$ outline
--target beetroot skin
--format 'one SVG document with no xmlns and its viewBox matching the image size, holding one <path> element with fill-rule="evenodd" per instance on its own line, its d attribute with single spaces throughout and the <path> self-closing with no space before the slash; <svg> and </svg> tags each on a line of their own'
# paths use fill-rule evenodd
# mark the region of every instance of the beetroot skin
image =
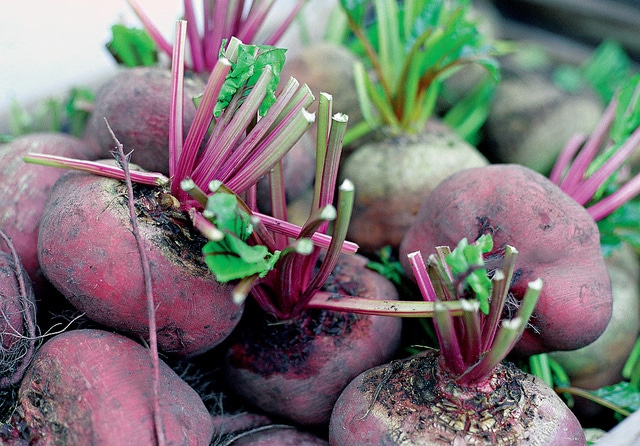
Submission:
<svg viewBox="0 0 640 446">
<path fill-rule="evenodd" d="M 465 236 L 471 243 L 487 232 L 493 236 L 494 247 L 487 257 L 489 267 L 499 267 L 506 244 L 517 247 L 519 254 L 510 290 L 516 299 L 521 299 L 527 288 L 527 283 L 541 277 L 544 286 L 529 326 L 514 349 L 515 353 L 526 355 L 559 350 L 573 350 L 589 344 L 599 337 L 606 328 L 612 314 L 612 298 L 610 281 L 601 251 L 599 232 L 596 224 L 587 211 L 544 176 L 520 165 L 492 165 L 458 172 L 441 183 L 424 201 L 414 223 L 403 239 L 400 249 L 400 258 L 406 273 L 413 275 L 406 255 L 419 249 L 425 258 L 439 246 L 455 246 Z"/>
<path fill-rule="evenodd" d="M 497 446 L 505 445 L 534 446 L 584 446 L 586 442 L 582 428 L 576 417 L 554 391 L 542 381 L 519 370 L 516 366 L 506 363 L 499 365 L 482 385 L 465 388 L 440 371 L 439 354 L 436 350 L 428 350 L 412 357 L 376 367 L 366 371 L 353 380 L 340 396 L 333 410 L 329 431 L 330 444 L 334 446 L 379 446 L 412 445 L 416 446 L 457 445 Z"/>
<path fill-rule="evenodd" d="M 53 188 L 43 213 L 39 238 L 39 256 L 43 271 L 54 286 L 77 308 L 96 322 L 137 336 L 148 337 L 147 305 L 144 280 L 139 252 L 132 232 L 124 182 L 73 171 L 64 174 Z M 158 345 L 163 351 L 182 356 L 196 355 L 212 348 L 227 337 L 240 320 L 243 308 L 232 301 L 233 285 L 218 283 L 203 261 L 201 250 L 205 240 L 193 229 L 183 213 L 172 207 L 170 197 L 158 188 L 135 185 L 138 224 L 149 259 L 153 291 L 156 306 Z"/>
<path fill-rule="evenodd" d="M 96 94 L 93 110 L 85 130 L 84 139 L 98 145 L 107 153 L 115 147 L 114 140 L 105 123 L 105 118 L 118 139 L 123 145 L 126 152 L 132 151 L 131 161 L 150 171 L 168 174 L 169 164 L 169 119 L 171 99 L 171 71 L 162 67 L 135 67 L 120 71 L 101 86 Z M 189 75 L 184 79 L 183 128 L 188 131 L 197 111 L 192 99 L 204 91 L 205 81 L 195 75 Z"/>
<path fill-rule="evenodd" d="M 153 370 L 149 350 L 123 336 L 94 329 L 88 330 L 73 330 L 53 337 L 40 348 L 19 389 L 19 404 L 16 414 L 17 423 L 29 433 L 30 444 L 49 445 L 156 445 L 152 411 L 153 403 Z M 208 446 L 213 435 L 213 428 L 209 414 L 198 394 L 164 363 L 160 360 L 159 403 L 167 445 Z"/>
<path fill-rule="evenodd" d="M 38 227 L 43 207 L 51 187 L 64 171 L 59 169 L 24 162 L 23 157 L 29 153 L 40 153 L 64 156 L 80 159 L 95 159 L 100 157 L 97 148 L 75 137 L 60 133 L 36 133 L 18 137 L 9 143 L 0 145 L 0 227 L 10 238 L 32 282 L 37 295 L 46 288 L 46 281 L 39 267 L 37 252 Z M 108 155 L 106 150 L 102 156 Z"/>
<path fill-rule="evenodd" d="M 262 312 L 250 313 L 232 337 L 226 360 L 225 377 L 233 392 L 268 414 L 285 418 L 301 425 L 327 425 L 334 402 L 342 390 L 356 375 L 370 367 L 386 362 L 394 355 L 400 342 L 401 318 L 357 315 L 320 310 L 308 310 L 296 319 L 270 323 Z M 397 291 L 388 280 L 365 267 L 367 260 L 359 255 L 342 255 L 323 289 L 347 295 L 356 295 L 373 299 L 397 300 Z"/>
</svg>

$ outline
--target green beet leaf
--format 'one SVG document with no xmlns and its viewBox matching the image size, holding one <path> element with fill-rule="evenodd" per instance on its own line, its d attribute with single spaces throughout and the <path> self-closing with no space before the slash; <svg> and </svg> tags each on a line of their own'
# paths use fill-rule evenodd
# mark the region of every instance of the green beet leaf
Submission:
<svg viewBox="0 0 640 446">
<path fill-rule="evenodd" d="M 246 241 L 254 230 L 248 214 L 239 208 L 237 197 L 230 193 L 219 192 L 209 196 L 203 215 L 224 233 L 224 238 L 218 241 L 212 240 L 206 243 L 203 249 L 205 262 L 218 281 L 223 282 L 245 278 L 256 274 L 262 277 L 273 268 L 279 257 L 280 252 L 270 253 L 264 245 L 249 245 Z"/>
<path fill-rule="evenodd" d="M 232 69 L 228 74 L 222 87 L 214 111 L 214 116 L 219 117 L 235 95 L 240 92 L 245 96 L 255 84 L 263 70 L 269 65 L 275 75 L 267 88 L 267 93 L 259 109 L 259 115 L 264 116 L 269 108 L 276 100 L 275 91 L 279 81 L 281 71 L 284 65 L 286 49 L 262 45 L 239 44 L 236 58 L 232 61 Z"/>
</svg>

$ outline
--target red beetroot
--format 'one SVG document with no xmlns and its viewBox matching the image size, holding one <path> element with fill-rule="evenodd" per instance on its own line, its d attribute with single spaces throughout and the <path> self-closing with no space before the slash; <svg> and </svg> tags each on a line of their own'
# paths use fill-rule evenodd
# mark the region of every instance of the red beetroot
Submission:
<svg viewBox="0 0 640 446">
<path fill-rule="evenodd" d="M 171 70 L 160 67 L 135 67 L 121 71 L 108 80 L 96 93 L 93 110 L 85 131 L 84 139 L 100 146 L 105 154 L 116 146 L 105 123 L 105 119 L 127 151 L 132 150 L 131 161 L 150 171 L 169 174 L 169 130 L 172 78 Z M 203 93 L 205 82 L 193 74 L 184 78 L 183 129 L 189 129 L 196 113 L 196 108 L 193 102 L 193 98 Z"/>
<path fill-rule="evenodd" d="M 38 225 L 46 197 L 54 183 L 64 171 L 23 162 L 23 156 L 29 153 L 41 153 L 85 159 L 94 159 L 100 156 L 97 148 L 78 138 L 60 133 L 38 133 L 21 136 L 8 143 L 0 145 L 0 227 L 11 239 L 24 267 L 32 281 L 36 294 L 45 288 L 46 281 L 39 267 L 37 251 Z"/>
<path fill-rule="evenodd" d="M 126 445 L 150 445 L 156 442 L 152 412 L 153 402 L 152 382 L 153 370 L 149 351 L 132 340 L 122 336 L 99 330 L 74 330 L 53 337 L 40 348 L 20 387 L 16 421 L 27 428 L 32 444 L 45 445 Z M 160 363 L 159 403 L 165 438 L 168 445 L 209 445 L 213 432 L 210 415 L 197 393 L 164 363 Z"/>
<path fill-rule="evenodd" d="M 514 351 L 521 354 L 531 354 L 550 351 L 578 349 L 594 341 L 604 331 L 611 317 L 612 301 L 610 281 L 601 251 L 599 233 L 596 223 L 586 210 L 545 177 L 523 166 L 517 165 L 493 165 L 461 171 L 451 176 L 440 184 L 424 201 L 413 225 L 404 238 L 400 248 L 400 257 L 406 272 L 411 271 L 406 259 L 408 253 L 420 250 L 425 256 L 439 246 L 452 246 L 465 237 L 471 242 L 486 234 L 493 235 L 494 247 L 487 260 L 499 262 L 507 244 L 517 246 L 521 252 L 517 269 L 511 284 L 511 292 L 516 299 L 521 299 L 529 281 L 539 277 L 545 284 L 528 329 L 524 333 Z"/>
<path fill-rule="evenodd" d="M 502 262 L 490 273 L 485 266 L 484 255 L 493 249 L 492 235 L 484 235 L 474 244 L 463 238 L 452 252 L 447 246 L 439 246 L 425 263 L 419 251 L 411 252 L 409 260 L 423 298 L 434 304 L 434 329 L 441 350 L 430 349 L 414 356 L 366 371 L 351 382 L 341 395 L 334 407 L 329 428 L 330 443 L 336 445 L 472 445 L 584 445 L 586 441 L 578 420 L 553 390 L 542 381 L 503 361 L 524 331 L 544 286 L 539 278 L 527 284 L 527 290 L 515 315 L 502 319 L 519 251 L 507 244 Z"/>
<path fill-rule="evenodd" d="M 540 380 L 523 372 L 512 365 L 500 365 L 482 387 L 482 393 L 460 386 L 449 375 L 441 373 L 437 351 L 430 350 L 401 361 L 373 368 L 361 374 L 349 384 L 336 403 L 331 420 L 330 445 L 373 446 L 409 444 L 417 446 L 454 445 L 550 445 L 557 446 L 586 444 L 582 429 L 576 418 L 554 391 Z"/>
<path fill-rule="evenodd" d="M 148 337 L 147 304 L 140 257 L 131 229 L 125 186 L 121 181 L 73 171 L 63 175 L 55 185 L 43 212 L 39 241 L 39 255 L 43 271 L 55 287 L 76 307 L 96 322 L 139 336 Z M 239 321 L 244 306 L 231 302 L 232 285 L 218 283 L 199 256 L 205 240 L 193 228 L 184 213 L 172 207 L 174 202 L 161 188 L 137 185 L 135 189 L 139 228 L 145 243 L 150 265 L 157 320 L 158 346 L 166 352 L 187 356 L 204 352 L 225 339 Z"/>
<path fill-rule="evenodd" d="M 399 345 L 401 322 L 399 318 L 338 313 L 324 310 L 307 310 L 296 318 L 270 324 L 263 313 L 247 314 L 247 318 L 234 333 L 227 355 L 225 367 L 226 380 L 235 393 L 251 404 L 272 415 L 284 417 L 296 423 L 307 425 L 323 425 L 328 422 L 333 405 L 343 388 L 360 372 L 390 359 Z M 365 267 L 367 260 L 359 255 L 343 255 L 322 290 L 330 292 L 378 299 L 397 300 L 396 290 L 389 281 Z"/>
</svg>

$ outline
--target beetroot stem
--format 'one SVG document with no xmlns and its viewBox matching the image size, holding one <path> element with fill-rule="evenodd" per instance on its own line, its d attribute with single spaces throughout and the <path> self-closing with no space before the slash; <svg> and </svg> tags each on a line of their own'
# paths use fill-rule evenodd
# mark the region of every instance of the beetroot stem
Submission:
<svg viewBox="0 0 640 446">
<path fill-rule="evenodd" d="M 495 335 L 503 309 L 507 300 L 516 260 L 518 253 L 517 249 L 509 245 L 505 247 L 502 269 L 496 270 L 492 279 L 491 299 L 489 303 L 489 312 L 483 323 L 483 342 L 482 351 L 488 350 L 493 343 Z"/>
<path fill-rule="evenodd" d="M 172 46 L 162 35 L 158 28 L 153 23 L 149 17 L 134 0 L 127 0 L 129 5 L 143 25 L 145 29 L 160 50 L 171 57 L 173 50 Z"/>
<path fill-rule="evenodd" d="M 323 291 L 317 291 L 307 303 L 306 308 L 311 309 L 321 309 L 371 315 L 401 317 L 414 318 L 433 317 L 435 310 L 435 302 L 375 300 L 354 296 L 345 296 L 334 293 Z M 452 315 L 457 316 L 462 315 L 463 311 L 459 301 L 439 302 L 450 310 Z"/>
<path fill-rule="evenodd" d="M 190 176 L 202 141 L 208 129 L 212 119 L 212 114 L 222 86 L 227 75 L 231 68 L 231 62 L 225 58 L 219 58 L 206 84 L 202 98 L 195 115 L 194 120 L 186 136 L 182 153 L 171 155 L 176 157 L 176 171 L 171 173 L 175 188 L 172 192 L 179 194 L 178 186 L 183 178 Z"/>
<path fill-rule="evenodd" d="M 281 39 L 284 34 L 289 28 L 291 24 L 306 2 L 308 0 L 298 0 L 296 4 L 292 10 L 287 16 L 280 24 L 265 40 L 265 44 L 270 45 L 274 45 Z"/>
<path fill-rule="evenodd" d="M 582 205 L 586 204 L 611 175 L 624 163 L 640 143 L 640 127 L 636 129 L 602 166 L 581 184 L 580 187 L 569 195 L 577 202 Z"/>
<path fill-rule="evenodd" d="M 549 178 L 554 184 L 559 185 L 561 184 L 563 175 L 565 174 L 575 155 L 584 143 L 587 137 L 583 134 L 577 134 L 572 136 L 562 149 L 550 173 Z"/>
<path fill-rule="evenodd" d="M 438 299 L 432 283 L 429 277 L 426 266 L 420 251 L 416 251 L 407 255 L 410 263 L 419 288 L 424 300 L 430 302 L 434 302 Z"/>
<path fill-rule="evenodd" d="M 198 73 L 204 71 L 205 66 L 202 43 L 197 29 L 197 23 L 192 1 L 190 0 L 184 0 L 183 4 L 184 6 L 184 20 L 191 25 L 187 28 L 187 34 L 189 43 L 193 70 Z"/>
<path fill-rule="evenodd" d="M 239 108 L 233 115 L 230 121 L 225 126 L 221 121 L 217 122 L 212 136 L 203 152 L 204 154 L 193 173 L 194 180 L 199 184 L 206 184 L 215 177 L 224 182 L 226 177 L 220 172 L 220 167 L 235 149 L 234 145 L 243 135 L 250 123 L 254 119 L 261 104 L 267 93 L 267 87 L 275 75 L 269 65 L 262 72 L 258 80 Z"/>
<path fill-rule="evenodd" d="M 337 217 L 335 221 L 330 244 L 318 271 L 313 277 L 310 283 L 307 287 L 299 304 L 301 308 L 304 308 L 309 299 L 322 287 L 335 267 L 337 263 L 342 244 L 345 239 L 353 207 L 354 197 L 354 186 L 349 180 L 345 180 L 339 188 L 338 201 Z"/>
<path fill-rule="evenodd" d="M 499 329 L 495 339 L 488 352 L 483 356 L 481 360 L 469 368 L 463 375 L 458 378 L 458 382 L 465 384 L 476 382 L 487 377 L 512 349 L 522 334 L 531 316 L 539 298 L 543 283 L 540 278 L 528 283 L 527 290 L 516 315 L 513 319 L 503 321 Z"/>
<path fill-rule="evenodd" d="M 280 232 L 287 235 L 288 237 L 297 238 L 301 232 L 301 227 L 292 223 L 276 219 L 268 215 L 253 211 L 253 215 L 260 219 L 264 223 L 266 227 L 275 232 Z M 315 232 L 310 238 L 320 247 L 325 249 L 329 247 L 332 237 L 326 234 Z M 342 252 L 349 254 L 355 253 L 358 249 L 358 245 L 352 242 L 344 241 L 342 245 Z"/>
<path fill-rule="evenodd" d="M 640 175 L 636 175 L 631 179 L 610 195 L 604 198 L 593 205 L 587 207 L 587 210 L 594 220 L 598 221 L 603 219 L 632 199 L 640 193 Z"/>
<path fill-rule="evenodd" d="M 456 331 L 453 317 L 446 306 L 443 306 L 441 301 L 435 301 L 434 322 L 440 344 L 440 348 L 441 356 L 448 370 L 453 374 L 457 376 L 465 372 L 467 368 L 462 355 L 461 344 Z"/>
<path fill-rule="evenodd" d="M 44 154 L 35 154 L 24 155 L 23 159 L 25 162 L 52 167 L 69 169 L 88 172 L 100 176 L 122 180 L 126 179 L 123 169 L 119 167 L 95 161 L 80 160 L 66 157 Z M 166 186 L 171 181 L 167 177 L 159 173 L 130 170 L 130 175 L 133 182 L 154 186 Z"/>
<path fill-rule="evenodd" d="M 559 185 L 564 192 L 573 197 L 581 188 L 580 184 L 589 166 L 606 137 L 615 117 L 615 111 L 618 101 L 614 98 L 608 105 L 595 130 L 590 136 L 582 149 L 578 154 L 565 176 Z"/>
<path fill-rule="evenodd" d="M 172 79 L 169 131 L 169 172 L 176 173 L 178 159 L 183 149 L 183 112 L 184 90 L 184 43 L 187 25 L 187 21 L 179 20 L 176 25 L 175 34 L 176 47 L 172 59 L 172 67 L 171 65 Z"/>
<path fill-rule="evenodd" d="M 318 102 L 318 111 L 316 143 L 316 163 L 315 178 L 321 180 L 328 148 L 328 140 L 329 136 L 332 112 L 332 97 L 329 93 L 320 92 Z M 318 180 L 314 182 L 314 188 L 311 207 L 312 211 L 321 207 L 321 196 L 322 182 Z"/>
</svg>

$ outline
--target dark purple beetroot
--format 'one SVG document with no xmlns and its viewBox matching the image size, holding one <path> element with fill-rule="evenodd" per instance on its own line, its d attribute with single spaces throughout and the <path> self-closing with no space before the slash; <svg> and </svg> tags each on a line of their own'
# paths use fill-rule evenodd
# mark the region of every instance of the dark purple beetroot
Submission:
<svg viewBox="0 0 640 446">
<path fill-rule="evenodd" d="M 516 246 L 519 252 L 516 268 L 510 289 L 516 299 L 521 299 L 527 288 L 527 283 L 537 278 L 542 278 L 544 286 L 530 323 L 513 352 L 526 355 L 557 350 L 573 350 L 589 344 L 599 337 L 606 328 L 612 314 L 612 298 L 610 281 L 600 247 L 600 235 L 596 224 L 586 210 L 544 176 L 520 165 L 492 165 L 484 167 L 469 169 L 451 175 L 426 197 L 412 226 L 405 236 L 400 247 L 400 258 L 406 272 L 412 274 L 406 255 L 419 249 L 425 258 L 439 246 L 454 246 L 465 236 L 471 243 L 484 233 L 493 235 L 494 249 L 488 255 L 488 261 L 498 267 L 506 245 Z"/>
<path fill-rule="evenodd" d="M 296 319 L 285 321 L 273 321 L 261 311 L 251 312 L 234 333 L 227 355 L 224 373 L 231 389 L 245 401 L 270 415 L 282 417 L 302 425 L 327 425 L 334 403 L 342 390 L 356 375 L 366 369 L 389 360 L 398 348 L 400 338 L 401 318 L 357 315 L 319 310 L 308 310 Z M 376 299 L 397 300 L 397 293 L 393 285 L 386 279 L 365 267 L 367 260 L 359 255 L 342 255 L 323 290 Z"/>
<path fill-rule="evenodd" d="M 84 138 L 95 143 L 107 153 L 115 147 L 114 141 L 105 123 L 106 118 L 115 135 L 123 145 L 126 152 L 132 151 L 131 161 L 147 170 L 169 174 L 169 117 L 171 97 L 171 71 L 161 67 L 136 67 L 122 70 L 100 87 L 96 94 L 93 110 L 85 131 Z M 205 84 L 203 80 L 194 75 L 186 75 L 184 81 L 183 126 L 185 136 L 194 118 L 196 109 L 192 99 L 203 93 Z"/>
<path fill-rule="evenodd" d="M 65 174 L 56 182 L 43 212 L 39 241 L 39 256 L 43 271 L 52 283 L 75 307 L 100 324 L 146 338 L 148 334 L 146 292 L 139 251 L 131 229 L 125 186 L 123 182 L 82 172 L 71 171 Z M 196 355 L 212 348 L 227 337 L 240 320 L 243 308 L 232 301 L 233 284 L 220 284 L 203 262 L 201 250 L 205 241 L 182 212 L 172 207 L 168 195 L 159 188 L 134 185 L 139 227 L 149 259 L 153 292 L 155 298 L 159 349 L 182 356 Z"/>
</svg>

